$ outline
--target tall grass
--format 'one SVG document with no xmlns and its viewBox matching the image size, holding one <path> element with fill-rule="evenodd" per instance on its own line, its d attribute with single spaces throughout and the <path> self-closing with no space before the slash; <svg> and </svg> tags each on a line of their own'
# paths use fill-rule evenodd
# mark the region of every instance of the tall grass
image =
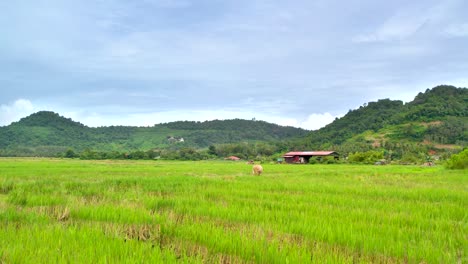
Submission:
<svg viewBox="0 0 468 264">
<path fill-rule="evenodd" d="M 466 171 L 453 171 L 438 167 L 425 168 L 412 166 L 292 165 L 264 164 L 265 172 L 261 177 L 250 175 L 251 167 L 242 163 L 228 162 L 94 161 L 34 159 L 0 159 L 0 262 L 13 263 L 36 262 L 136 262 L 169 263 L 173 262 L 238 263 L 254 262 L 263 263 L 467 263 L 468 233 L 468 183 Z"/>
</svg>

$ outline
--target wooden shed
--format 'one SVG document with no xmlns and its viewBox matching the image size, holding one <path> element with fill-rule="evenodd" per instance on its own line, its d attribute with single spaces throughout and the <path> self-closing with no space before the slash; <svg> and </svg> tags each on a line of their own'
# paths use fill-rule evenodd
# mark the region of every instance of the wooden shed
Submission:
<svg viewBox="0 0 468 264">
<path fill-rule="evenodd" d="M 283 155 L 283 157 L 287 163 L 309 163 L 309 160 L 313 157 L 315 157 L 319 159 L 325 157 L 332 157 L 337 160 L 339 159 L 339 155 L 337 152 L 333 151 L 293 151 L 287 153 Z"/>
<path fill-rule="evenodd" d="M 225 160 L 239 161 L 241 159 L 239 157 L 233 156 L 228 156 L 230 157 L 226 157 Z"/>
</svg>

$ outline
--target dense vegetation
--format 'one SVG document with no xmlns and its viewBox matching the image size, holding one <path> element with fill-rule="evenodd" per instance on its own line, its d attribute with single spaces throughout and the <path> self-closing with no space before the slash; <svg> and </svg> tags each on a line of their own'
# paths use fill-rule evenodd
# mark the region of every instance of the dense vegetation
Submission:
<svg viewBox="0 0 468 264">
<path fill-rule="evenodd" d="M 394 101 L 387 99 L 380 100 L 366 104 L 355 110 L 351 110 L 342 118 L 336 120 L 320 130 L 311 132 L 303 143 L 313 148 L 342 144 L 356 136 L 367 131 L 378 132 L 382 130 L 389 133 L 385 133 L 386 139 L 417 141 L 428 139 L 435 143 L 466 145 L 468 136 L 468 89 L 449 86 L 438 86 L 423 93 L 419 93 L 412 102 L 405 104 L 401 101 Z"/>
<path fill-rule="evenodd" d="M 335 121 L 324 128 L 312 133 L 308 136 L 308 139 L 312 145 L 320 146 L 326 144 L 340 144 L 344 142 L 348 139 L 357 134 L 359 134 L 367 130 L 371 130 L 376 131 L 382 128 L 389 123 L 390 117 L 401 111 L 403 105 L 403 101 L 392 101 L 388 99 L 384 99 L 377 102 L 371 102 L 355 110 L 350 110 L 343 118 L 335 120 Z"/>
<path fill-rule="evenodd" d="M 400 101 L 394 101 L 386 99 L 368 103 L 355 110 L 350 110 L 348 114 L 319 130 L 313 131 L 303 139 L 295 142 L 299 149 L 333 149 L 345 156 L 357 152 L 364 152 L 374 150 L 385 152 L 385 158 L 412 161 L 416 159 L 421 160 L 427 159 L 430 152 L 444 155 L 459 151 L 468 145 L 468 89 L 449 86 L 438 86 L 417 95 L 414 100 L 406 104 Z"/>
<path fill-rule="evenodd" d="M 56 113 L 45 111 L 41 111 L 5 127 L 0 127 L 0 155 L 7 156 L 53 156 L 71 150 L 75 153 L 92 152 L 98 151 L 111 153 L 115 156 L 115 152 L 124 153 L 155 150 L 206 149 L 211 145 L 239 143 L 256 145 L 255 142 L 267 142 L 280 141 L 305 135 L 308 131 L 297 128 L 281 126 L 261 121 L 255 121 L 235 119 L 222 121 L 218 120 L 202 122 L 176 122 L 156 125 L 152 127 L 139 127 L 117 126 L 92 128 L 60 116 Z"/>
<path fill-rule="evenodd" d="M 447 168 L 452 169 L 468 169 L 468 149 L 466 149 L 461 152 L 457 154 L 451 156 L 449 160 L 447 161 L 446 166 Z"/>
<path fill-rule="evenodd" d="M 251 166 L 236 162 L 98 161 L 2 158 L 0 162 L 0 263 L 276 263 L 467 263 L 467 178 L 464 172 L 441 167 L 397 166 L 314 166 L 264 165 L 265 173 L 260 177 L 250 175 Z"/>
<path fill-rule="evenodd" d="M 202 122 L 183 121 L 161 124 L 150 127 L 136 127 L 118 126 L 91 128 L 51 112 L 39 112 L 5 127 L 0 127 L 0 156 L 47 156 L 80 157 L 84 159 L 152 159 L 156 158 L 190 160 L 212 159 L 235 155 L 245 159 L 275 159 L 285 152 L 291 150 L 335 150 L 343 157 L 354 157 L 349 160 L 365 160 L 368 164 L 378 156 L 388 160 L 397 160 L 403 163 L 419 163 L 447 157 L 460 151 L 468 145 L 468 89 L 449 86 L 438 86 L 417 95 L 414 100 L 408 103 L 386 99 L 370 102 L 354 110 L 350 110 L 344 117 L 340 118 L 323 128 L 312 132 L 297 128 L 280 126 L 260 121 L 235 119 L 231 120 L 218 120 Z M 370 158 L 353 159 L 359 156 L 363 157 L 373 152 L 381 153 Z"/>
<path fill-rule="evenodd" d="M 403 111 L 394 117 L 393 118 L 393 122 L 401 123 L 403 121 L 423 121 L 427 122 L 441 120 L 449 116 L 454 117 L 468 117 L 468 88 L 457 88 L 453 86 L 441 85 L 443 86 L 438 86 L 432 89 L 427 89 L 425 93 L 419 93 L 412 102 L 410 102 L 404 107 Z"/>
</svg>

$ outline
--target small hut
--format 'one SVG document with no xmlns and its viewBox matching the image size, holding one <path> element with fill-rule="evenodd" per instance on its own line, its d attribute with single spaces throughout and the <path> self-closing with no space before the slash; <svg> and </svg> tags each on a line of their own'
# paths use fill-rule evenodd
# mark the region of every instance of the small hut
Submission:
<svg viewBox="0 0 468 264">
<path fill-rule="evenodd" d="M 240 160 L 240 158 L 235 156 L 228 156 L 230 157 L 226 157 L 225 160 L 238 161 Z"/>
<path fill-rule="evenodd" d="M 324 157 L 332 157 L 336 160 L 340 159 L 339 158 L 339 154 L 337 152 L 333 151 L 292 151 L 294 152 L 289 152 L 283 155 L 283 159 L 284 158 L 286 163 L 309 163 L 309 160 L 313 157 L 320 159 Z"/>
</svg>

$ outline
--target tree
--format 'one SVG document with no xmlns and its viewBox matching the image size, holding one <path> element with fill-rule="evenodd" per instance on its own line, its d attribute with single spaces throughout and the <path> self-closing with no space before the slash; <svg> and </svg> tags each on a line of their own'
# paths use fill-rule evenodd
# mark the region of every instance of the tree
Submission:
<svg viewBox="0 0 468 264">
<path fill-rule="evenodd" d="M 463 151 L 458 154 L 453 154 L 449 160 L 448 159 L 445 166 L 449 169 L 467 169 L 468 167 L 468 149 L 464 149 Z"/>
<path fill-rule="evenodd" d="M 214 145 L 210 145 L 208 149 L 208 154 L 213 155 L 217 155 L 216 148 Z"/>
<path fill-rule="evenodd" d="M 349 154 L 348 161 L 352 163 L 357 163 L 372 164 L 382 159 L 383 159 L 384 156 L 382 151 L 376 151 L 370 150 L 372 151 L 361 152 L 357 152 L 353 154 Z"/>
<path fill-rule="evenodd" d="M 65 153 L 65 157 L 68 158 L 75 158 L 79 156 L 79 155 L 75 153 L 72 149 L 68 149 Z"/>
</svg>

